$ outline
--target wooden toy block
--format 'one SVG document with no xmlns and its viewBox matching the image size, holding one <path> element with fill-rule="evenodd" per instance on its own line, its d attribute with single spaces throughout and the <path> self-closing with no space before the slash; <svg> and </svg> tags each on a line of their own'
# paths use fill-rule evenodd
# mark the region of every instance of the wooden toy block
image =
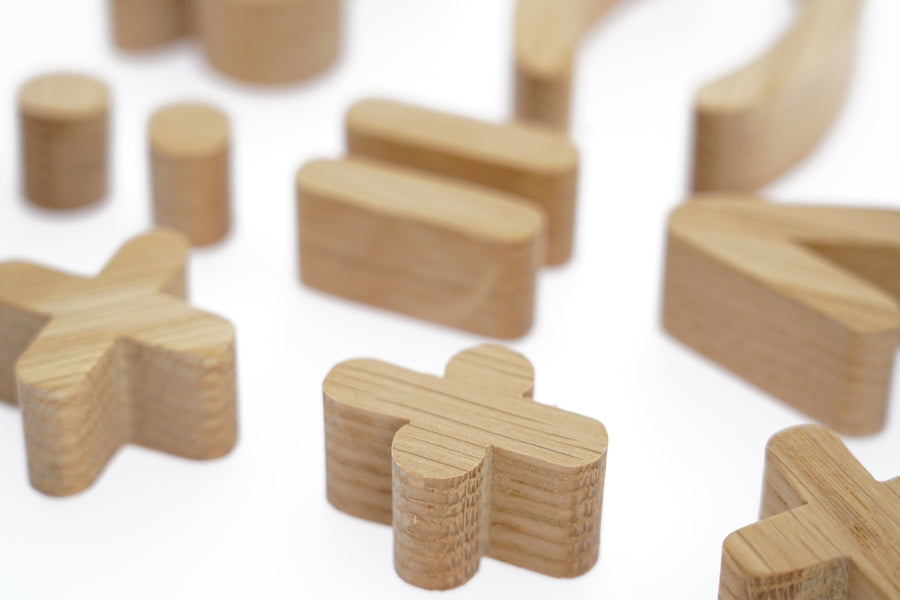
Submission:
<svg viewBox="0 0 900 600">
<path fill-rule="evenodd" d="M 462 585 L 475 574 L 484 555 L 556 577 L 573 577 L 586 572 L 597 562 L 607 443 L 607 434 L 601 422 L 532 401 L 533 368 L 525 357 L 501 346 L 481 346 L 461 352 L 450 361 L 443 378 L 417 373 L 375 360 L 353 360 L 337 365 L 323 382 L 328 500 L 339 510 L 372 521 L 394 525 L 394 568 L 405 581 L 427 589 L 446 589 Z"/>
<path fill-rule="evenodd" d="M 0 262 L 0 398 L 20 405 L 24 424 L 29 475 L 34 487 L 48 495 L 72 495 L 89 487 L 121 445 L 133 443 L 188 458 L 209 459 L 227 455 L 236 440 L 236 416 L 234 332 L 224 319 L 191 308 L 185 301 L 187 240 L 173 232 L 158 230 L 130 240 L 95 279 L 85 279 L 26 263 Z"/>
<path fill-rule="evenodd" d="M 109 109 L 110 98 L 106 85 L 94 79 L 74 74 L 54 73 L 37 77 L 26 82 L 18 92 L 24 190 L 26 196 L 33 204 L 52 209 L 67 209 L 85 206 L 99 201 L 106 193 L 107 188 Z"/>
<path fill-rule="evenodd" d="M 350 155 L 378 160 L 475 183 L 533 200 L 543 208 L 548 218 L 547 262 L 560 265 L 568 259 L 572 251 L 578 169 L 578 152 L 565 136 L 543 128 L 517 124 L 497 125 L 389 101 L 369 100 L 355 104 L 348 112 L 346 121 L 348 151 Z"/>
<path fill-rule="evenodd" d="M 719 600 L 820 600 L 898 600 L 900 592 L 900 477 L 884 483 L 877 482 L 854 458 L 834 433 L 819 426 L 804 426 L 781 432 L 770 441 L 767 450 L 761 521 L 731 534 L 724 542 Z"/>
<path fill-rule="evenodd" d="M 349 161 L 311 161 L 300 170 L 297 178 L 299 229 L 300 273 L 303 283 L 329 293 L 450 326 L 490 336 L 510 338 L 524 335 L 532 323 L 536 272 L 544 262 L 545 218 L 541 209 L 523 199 L 484 188 L 373 162 Z"/>
<path fill-rule="evenodd" d="M 862 0 L 806 0 L 798 4 L 799 14 L 793 27 L 774 47 L 748 65 L 708 84 L 700 90 L 696 102 L 695 130 L 694 189 L 698 191 L 737 191 L 758 189 L 785 172 L 809 153 L 819 142 L 840 110 L 851 79 L 856 51 L 858 27 L 862 10 Z"/>
<path fill-rule="evenodd" d="M 519 0 L 516 9 L 515 28 L 515 115 L 517 120 L 535 122 L 554 128 L 567 130 L 569 125 L 575 55 L 581 37 L 618 0 Z"/>
<path fill-rule="evenodd" d="M 341 0 L 197 0 L 201 35 L 207 58 L 211 65 L 230 77 L 258 84 L 278 84 L 295 82 L 319 73 L 336 60 L 340 47 L 341 13 Z"/>
<path fill-rule="evenodd" d="M 203 104 L 186 103 L 166 106 L 154 113 L 149 122 L 149 136 L 152 171 L 154 211 L 156 224 L 176 229 L 185 234 L 193 245 L 200 246 L 215 243 L 227 234 L 230 222 L 229 195 L 229 125 L 226 116 L 214 107 Z"/>
<path fill-rule="evenodd" d="M 192 12 L 194 0 L 111 0 L 110 5 L 114 41 L 119 48 L 128 51 L 140 51 L 154 48 L 188 35 L 192 33 Z"/>
<path fill-rule="evenodd" d="M 663 321 L 668 331 L 681 341 L 768 392 L 846 435 L 874 433 L 883 426 L 896 347 L 900 344 L 900 211 L 775 205 L 753 201 L 753 196 L 710 195 L 677 208 L 670 217 Z"/>
</svg>

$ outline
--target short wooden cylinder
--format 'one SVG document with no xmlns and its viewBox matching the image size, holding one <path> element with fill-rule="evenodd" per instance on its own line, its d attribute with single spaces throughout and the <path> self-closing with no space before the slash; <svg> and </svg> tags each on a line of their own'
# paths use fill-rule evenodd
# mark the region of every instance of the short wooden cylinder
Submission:
<svg viewBox="0 0 900 600">
<path fill-rule="evenodd" d="M 191 30 L 191 11 L 193 0 L 110 0 L 111 16 L 114 41 L 119 48 L 128 51 L 138 51 L 153 48 L 187 35 Z"/>
<path fill-rule="evenodd" d="M 230 227 L 229 173 L 229 125 L 226 116 L 214 107 L 202 104 L 183 103 L 163 107 L 152 115 L 149 125 L 149 137 L 151 160 L 154 214 L 156 224 L 173 228 L 185 234 L 194 246 L 210 245 L 226 235 Z"/>
<path fill-rule="evenodd" d="M 20 88 L 18 99 L 20 122 L 24 192 L 29 201 L 37 205 L 53 209 L 68 209 L 88 205 L 101 200 L 107 191 L 109 108 L 110 99 L 106 85 L 92 78 L 71 74 L 48 74 L 29 80 Z"/>
<path fill-rule="evenodd" d="M 230 77 L 257 84 L 280 84 L 298 81 L 314 75 L 328 67 L 337 57 L 340 46 L 341 0 L 199 0 L 199 26 L 207 58 L 211 65 Z"/>
</svg>

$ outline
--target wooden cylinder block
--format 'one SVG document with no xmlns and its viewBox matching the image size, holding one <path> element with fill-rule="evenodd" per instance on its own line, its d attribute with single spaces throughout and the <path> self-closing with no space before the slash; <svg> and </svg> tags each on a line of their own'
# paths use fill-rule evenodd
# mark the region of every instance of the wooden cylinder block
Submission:
<svg viewBox="0 0 900 600">
<path fill-rule="evenodd" d="M 150 49 L 185 36 L 191 32 L 191 10 L 194 0 L 111 0 L 111 11 L 114 41 L 120 49 L 132 51 Z"/>
<path fill-rule="evenodd" d="M 28 81 L 20 89 L 18 99 L 20 118 L 24 189 L 26 197 L 35 204 L 46 208 L 61 209 L 81 207 L 98 201 L 105 195 L 107 187 L 107 162 L 109 94 L 104 84 L 94 79 L 72 74 L 48 74 Z"/>
<path fill-rule="evenodd" d="M 294 82 L 312 76 L 330 65 L 338 54 L 340 43 L 341 1 L 337 0 L 199 0 L 199 26 L 208 60 L 217 69 L 229 76 L 252 83 L 275 84 Z"/>
<path fill-rule="evenodd" d="M 196 247 L 217 242 L 227 233 L 230 224 L 229 193 L 229 126 L 227 118 L 217 109 L 208 105 L 184 103 L 167 106 L 154 113 L 150 120 L 149 131 L 155 223 L 182 231 Z"/>
</svg>

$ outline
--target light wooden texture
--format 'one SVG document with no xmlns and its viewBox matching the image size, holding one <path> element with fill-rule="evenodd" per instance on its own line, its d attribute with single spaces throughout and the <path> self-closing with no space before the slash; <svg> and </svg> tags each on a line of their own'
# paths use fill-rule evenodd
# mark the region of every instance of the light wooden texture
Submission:
<svg viewBox="0 0 900 600">
<path fill-rule="evenodd" d="M 772 438 L 767 449 L 765 481 L 760 522 L 733 533 L 724 542 L 719 600 L 900 600 L 900 477 L 885 483 L 877 482 L 854 458 L 835 434 L 820 426 L 805 426 L 784 431 Z"/>
<path fill-rule="evenodd" d="M 740 196 L 709 196 L 676 209 L 670 218 L 666 272 L 664 325 L 676 338 L 756 385 L 844 434 L 869 434 L 883 427 L 896 345 L 900 344 L 900 211 L 804 206 L 771 205 Z"/>
<path fill-rule="evenodd" d="M 328 500 L 337 508 L 358 517 L 394 526 L 394 567 L 405 581 L 427 589 L 446 589 L 462 585 L 474 575 L 484 555 L 553 576 L 572 577 L 586 572 L 597 562 L 607 437 L 601 422 L 531 401 L 534 373 L 526 357 L 500 346 L 481 346 L 461 352 L 450 361 L 443 378 L 417 373 L 375 360 L 352 360 L 336 366 L 324 381 L 324 403 Z"/>
<path fill-rule="evenodd" d="M 24 424 L 29 475 L 34 487 L 47 494 L 59 496 L 74 494 L 90 486 L 120 446 L 133 443 L 189 458 L 210 459 L 226 455 L 235 443 L 236 418 L 234 332 L 224 319 L 191 308 L 185 301 L 185 261 L 188 245 L 181 235 L 159 229 L 129 241 L 95 279 L 83 279 L 27 263 L 0 262 L 0 398 L 20 405 Z"/>
<path fill-rule="evenodd" d="M 155 112 L 150 119 L 148 132 L 151 160 L 155 224 L 177 229 L 185 234 L 194 246 L 208 245 L 220 240 L 228 231 L 230 222 L 229 193 L 229 125 L 226 116 L 216 108 L 205 104 L 183 103 L 164 107 Z"/>
<path fill-rule="evenodd" d="M 534 122 L 566 131 L 569 127 L 575 56 L 581 37 L 618 0 L 518 0 L 515 19 L 515 115 L 517 120 Z"/>
<path fill-rule="evenodd" d="M 567 261 L 572 252 L 578 172 L 578 152 L 565 136 L 543 128 L 513 124 L 493 124 L 385 100 L 368 100 L 357 103 L 349 110 L 346 118 L 348 151 L 350 155 L 373 159 L 475 183 L 532 200 L 543 208 L 548 218 L 548 237 L 547 260 L 552 265 Z"/>
<path fill-rule="evenodd" d="M 194 0 L 110 0 L 111 18 L 114 41 L 119 48 L 128 51 L 139 51 L 151 49 L 192 34 L 192 13 Z"/>
<path fill-rule="evenodd" d="M 538 206 L 529 206 L 527 201 L 495 191 L 377 163 L 352 161 L 314 161 L 304 166 L 297 176 L 299 231 L 300 273 L 303 283 L 332 294 L 488 336 L 510 338 L 524 335 L 532 324 L 536 273 L 544 261 L 545 217 Z"/>
<path fill-rule="evenodd" d="M 107 187 L 109 110 L 110 98 L 106 86 L 98 80 L 76 74 L 52 73 L 29 80 L 20 89 L 18 95 L 24 188 L 25 195 L 33 204 L 52 209 L 70 209 L 95 203 L 105 195 Z"/>
<path fill-rule="evenodd" d="M 819 142 L 839 112 L 850 83 L 856 51 L 858 27 L 862 10 L 862 0 L 804 0 L 797 3 L 799 12 L 793 28 L 770 50 L 748 65 L 708 84 L 699 91 L 696 103 L 694 189 L 700 191 L 735 191 L 759 189 L 789 169 L 808 154 Z"/>
<path fill-rule="evenodd" d="M 334 62 L 340 49 L 341 15 L 341 0 L 197 0 L 199 26 L 207 58 L 211 65 L 230 77 L 257 84 L 281 84 L 295 82 L 315 75 Z"/>
</svg>

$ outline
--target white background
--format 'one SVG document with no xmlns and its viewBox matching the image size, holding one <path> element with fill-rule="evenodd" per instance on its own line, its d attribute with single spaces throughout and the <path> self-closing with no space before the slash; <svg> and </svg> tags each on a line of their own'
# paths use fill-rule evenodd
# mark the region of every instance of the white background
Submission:
<svg viewBox="0 0 900 600">
<path fill-rule="evenodd" d="M 338 513 L 325 500 L 321 381 L 331 365 L 354 356 L 371 356 L 439 374 L 450 355 L 483 339 L 325 296 L 297 283 L 293 174 L 309 158 L 342 154 L 342 113 L 353 100 L 377 94 L 500 121 L 511 116 L 512 0 L 356 0 L 348 2 L 343 59 L 329 74 L 300 86 L 271 90 L 242 87 L 210 70 L 190 42 L 140 56 L 122 56 L 110 45 L 104 3 L 99 0 L 31 0 L 6 4 L 0 25 L 0 259 L 24 258 L 83 274 L 94 274 L 127 238 L 151 227 L 145 131 L 147 115 L 162 103 L 191 97 L 220 104 L 232 117 L 235 227 L 226 242 L 192 254 L 190 284 L 193 303 L 231 319 L 238 329 L 240 440 L 231 456 L 211 463 L 192 462 L 134 447 L 123 448 L 94 486 L 76 497 L 51 500 L 28 485 L 19 413 L 0 404 L 0 598 L 181 598 L 423 597 L 426 593 L 404 583 L 393 573 L 391 529 Z M 792 4 L 784 0 L 637 0 L 623 3 L 585 40 L 579 64 L 573 135 L 583 154 L 576 254 L 569 265 L 542 273 L 536 324 L 530 335 L 511 344 L 531 358 L 538 372 L 536 399 L 600 419 L 610 434 L 600 563 L 588 574 L 573 580 L 557 580 L 485 558 L 475 579 L 446 597 L 672 599 L 716 598 L 722 541 L 728 533 L 756 520 L 765 444 L 771 434 L 806 419 L 679 345 L 660 330 L 659 315 L 665 218 L 687 190 L 692 95 L 701 83 L 764 49 L 790 23 Z M 900 1 L 868 0 L 858 74 L 846 111 L 818 152 L 766 191 L 780 199 L 894 207 L 900 199 L 900 35 Z M 113 184 L 108 199 L 97 208 L 58 214 L 32 208 L 20 192 L 14 93 L 20 82 L 46 69 L 80 69 L 103 77 L 115 91 Z M 900 411 L 894 410 L 883 434 L 848 441 L 851 449 L 880 480 L 900 474 Z"/>
</svg>

